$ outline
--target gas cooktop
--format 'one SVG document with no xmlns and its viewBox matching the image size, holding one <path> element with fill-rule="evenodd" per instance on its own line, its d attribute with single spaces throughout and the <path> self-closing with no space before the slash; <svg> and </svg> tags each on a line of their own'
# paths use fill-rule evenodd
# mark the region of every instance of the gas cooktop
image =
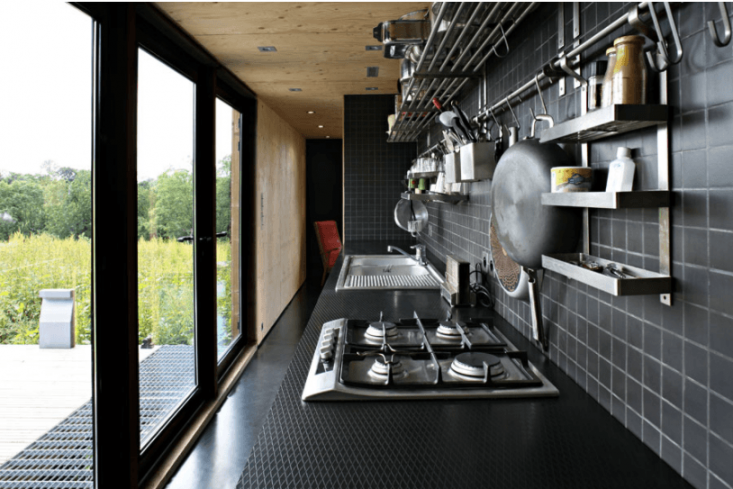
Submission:
<svg viewBox="0 0 733 489">
<path fill-rule="evenodd" d="M 400 320 L 396 322 L 385 321 L 381 313 L 379 320 L 371 322 L 357 319 L 341 319 L 324 323 L 302 396 L 304 401 L 339 400 L 370 400 L 452 398 L 508 398 L 557 396 L 560 392 L 528 361 L 526 352 L 517 350 L 492 324 L 492 319 L 472 319 L 466 323 L 452 320 L 422 319 L 415 313 L 413 318 Z"/>
</svg>

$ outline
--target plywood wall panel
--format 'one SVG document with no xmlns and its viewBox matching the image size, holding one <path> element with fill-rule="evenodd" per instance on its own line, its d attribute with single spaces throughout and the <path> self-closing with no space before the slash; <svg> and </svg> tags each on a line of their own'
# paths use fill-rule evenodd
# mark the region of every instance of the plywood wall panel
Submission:
<svg viewBox="0 0 733 489">
<path fill-rule="evenodd" d="M 256 189 L 258 207 L 256 229 L 257 248 L 256 267 L 257 272 L 256 303 L 257 342 L 262 340 L 305 280 L 305 139 L 262 101 L 258 105 Z"/>
</svg>

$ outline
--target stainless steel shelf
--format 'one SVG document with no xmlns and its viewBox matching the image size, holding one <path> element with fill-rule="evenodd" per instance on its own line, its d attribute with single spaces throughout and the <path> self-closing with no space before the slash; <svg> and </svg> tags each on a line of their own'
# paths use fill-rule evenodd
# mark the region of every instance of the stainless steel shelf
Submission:
<svg viewBox="0 0 733 489">
<path fill-rule="evenodd" d="M 610 209 L 670 207 L 671 193 L 666 190 L 653 190 L 648 191 L 608 192 L 580 192 L 558 193 L 543 193 L 541 197 L 542 204 L 548 206 L 576 207 Z"/>
<path fill-rule="evenodd" d="M 615 262 L 580 253 L 571 253 L 569 254 L 543 255 L 542 264 L 544 269 L 550 270 L 615 296 L 662 294 L 669 294 L 672 290 L 672 277 L 626 265 L 620 264 L 624 272 L 634 278 L 621 279 L 589 270 L 569 262 L 594 261 L 603 266 Z"/>
<path fill-rule="evenodd" d="M 669 106 L 663 105 L 642 104 L 644 105 L 613 105 L 595 110 L 582 116 L 556 125 L 542 131 L 540 142 L 571 143 L 586 143 L 640 129 L 646 127 L 666 123 L 669 116 Z"/>
<path fill-rule="evenodd" d="M 468 195 L 453 195 L 433 193 L 429 193 L 417 194 L 409 192 L 403 192 L 401 195 L 402 199 L 408 200 L 428 202 L 433 202 L 450 203 L 454 204 L 468 200 Z"/>
<path fill-rule="evenodd" d="M 433 178 L 438 176 L 441 172 L 437 171 L 431 171 L 427 172 L 419 172 L 411 173 L 411 178 L 413 179 L 426 178 Z"/>
</svg>

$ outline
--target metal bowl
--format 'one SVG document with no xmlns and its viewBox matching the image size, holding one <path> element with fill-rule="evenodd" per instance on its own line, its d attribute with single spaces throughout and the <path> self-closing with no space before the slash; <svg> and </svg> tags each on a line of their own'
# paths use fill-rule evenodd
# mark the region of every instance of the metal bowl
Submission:
<svg viewBox="0 0 733 489">
<path fill-rule="evenodd" d="M 428 221 L 428 212 L 426 207 L 422 202 L 402 199 L 396 204 L 394 212 L 395 223 L 402 229 L 411 233 L 419 233 L 424 229 Z"/>
</svg>

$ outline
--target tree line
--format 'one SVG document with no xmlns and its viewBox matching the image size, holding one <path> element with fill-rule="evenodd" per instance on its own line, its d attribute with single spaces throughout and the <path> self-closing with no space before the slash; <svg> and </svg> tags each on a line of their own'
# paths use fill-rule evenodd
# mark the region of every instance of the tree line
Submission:
<svg viewBox="0 0 733 489">
<path fill-rule="evenodd" d="M 92 238 L 92 171 L 55 166 L 52 162 L 45 162 L 41 174 L 27 174 L 11 173 L 0 176 L 0 241 L 6 241 L 16 232 L 27 235 L 46 233 L 60 238 Z M 193 176 L 190 170 L 181 169 L 175 170 L 171 169 L 158 176 L 138 183 L 137 218 L 139 239 L 163 238 L 170 239 L 191 235 L 193 228 Z M 227 156 L 218 162 L 216 184 L 216 232 L 229 232 L 231 217 L 231 157 Z"/>
</svg>

